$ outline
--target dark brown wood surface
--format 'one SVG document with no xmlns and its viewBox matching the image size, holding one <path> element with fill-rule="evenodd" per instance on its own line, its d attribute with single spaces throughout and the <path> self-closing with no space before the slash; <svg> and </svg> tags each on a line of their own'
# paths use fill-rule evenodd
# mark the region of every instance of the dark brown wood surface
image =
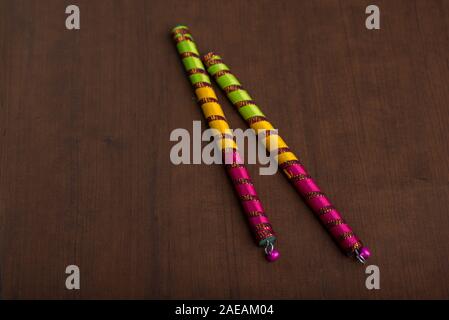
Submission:
<svg viewBox="0 0 449 320">
<path fill-rule="evenodd" d="M 449 298 L 449 0 L 384 1 L 170 1 L 47 1 L 1 0 L 0 5 L 0 297 L 4 299 L 77 298 L 250 298 Z M 171 165 L 169 134 L 174 128 L 192 129 L 192 120 L 203 120 L 169 34 L 172 27 L 180 23 L 189 25 L 201 52 L 212 50 L 221 54 L 288 143 L 374 254 L 369 263 L 380 266 L 381 290 L 365 289 L 365 267 L 344 256 L 281 174 L 260 177 L 257 164 L 250 166 L 254 181 L 278 235 L 282 259 L 274 264 L 266 263 L 251 238 L 238 203 L 221 165 Z M 381 30 L 370 31 L 365 28 L 365 7 L 373 2 L 381 8 Z M 65 28 L 65 7 L 73 3 L 81 8 L 81 31 L 70 31 Z M 72 263 L 81 268 L 81 290 L 65 289 L 65 268 Z M 222 105 L 232 126 L 245 128 L 245 124 L 220 93 Z"/>
</svg>

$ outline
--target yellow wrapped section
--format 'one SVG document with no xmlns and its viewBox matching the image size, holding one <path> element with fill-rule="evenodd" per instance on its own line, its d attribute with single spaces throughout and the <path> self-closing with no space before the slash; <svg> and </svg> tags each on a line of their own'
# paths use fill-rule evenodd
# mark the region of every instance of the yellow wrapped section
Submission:
<svg viewBox="0 0 449 320">
<path fill-rule="evenodd" d="M 281 165 L 286 162 L 289 161 L 296 160 L 296 161 L 298 160 L 296 156 L 291 152 L 286 152 L 279 154 L 277 157 L 278 164 Z"/>
<path fill-rule="evenodd" d="M 218 103 L 214 102 L 208 102 L 210 103 L 205 103 L 201 105 L 202 110 L 204 115 L 206 118 L 216 115 L 223 117 L 225 116 L 223 111 Z"/>
<path fill-rule="evenodd" d="M 270 152 L 280 149 L 288 148 L 288 146 L 285 142 L 279 135 L 271 134 L 266 137 L 266 149 Z"/>
<path fill-rule="evenodd" d="M 274 128 L 269 122 L 265 120 L 262 120 L 251 124 L 250 127 L 256 131 L 257 134 L 258 130 L 274 130 Z"/>
<path fill-rule="evenodd" d="M 207 98 L 211 98 L 217 100 L 218 100 L 216 95 L 213 89 L 209 87 L 202 87 L 196 89 L 195 92 L 198 99 L 199 100 Z"/>
<path fill-rule="evenodd" d="M 228 124 L 225 120 L 212 120 L 214 121 L 210 121 L 209 124 L 210 127 L 216 129 L 221 133 L 225 133 L 226 131 L 230 130 L 230 128 Z"/>
</svg>

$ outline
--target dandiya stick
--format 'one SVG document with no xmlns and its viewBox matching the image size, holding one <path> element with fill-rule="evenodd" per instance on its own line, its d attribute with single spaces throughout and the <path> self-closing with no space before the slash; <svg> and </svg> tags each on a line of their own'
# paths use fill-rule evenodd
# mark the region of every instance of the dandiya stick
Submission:
<svg viewBox="0 0 449 320">
<path fill-rule="evenodd" d="M 200 58 L 199 53 L 189 30 L 186 26 L 177 26 L 172 30 L 173 38 L 176 43 L 177 49 L 194 90 L 199 104 L 200 105 L 209 127 L 218 131 L 219 135 L 215 137 L 221 150 L 227 173 L 239 198 L 253 234 L 258 245 L 264 247 L 267 260 L 271 262 L 277 260 L 280 256 L 278 250 L 274 248 L 276 237 L 271 224 L 267 216 L 248 172 L 239 153 L 229 126 L 222 109 L 218 102 L 217 96 L 212 88 L 210 79 Z"/>
<path fill-rule="evenodd" d="M 268 138 L 273 139 L 273 133 L 267 138 L 265 146 L 271 154 L 275 154 L 279 166 L 298 192 L 305 200 L 343 251 L 348 255 L 356 257 L 359 261 L 363 263 L 368 259 L 371 254 L 368 248 L 364 247 L 362 243 L 338 211 L 332 204 L 327 196 L 321 190 L 292 151 L 281 137 L 277 134 L 277 143 L 276 147 L 270 147 L 270 141 Z M 220 56 L 212 52 L 205 55 L 203 59 L 208 69 L 208 73 L 213 77 L 243 118 L 251 128 L 258 132 L 261 130 L 274 130 L 274 126 L 270 123 L 257 105 L 235 76 L 231 73 L 229 67 L 224 64 Z"/>
</svg>

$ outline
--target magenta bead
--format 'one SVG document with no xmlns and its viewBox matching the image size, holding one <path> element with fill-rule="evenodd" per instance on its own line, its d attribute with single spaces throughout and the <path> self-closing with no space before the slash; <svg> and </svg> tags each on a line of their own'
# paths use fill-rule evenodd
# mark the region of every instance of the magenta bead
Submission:
<svg viewBox="0 0 449 320">
<path fill-rule="evenodd" d="M 371 254 L 370 250 L 366 247 L 362 247 L 360 250 L 359 255 L 365 260 L 367 260 L 371 255 Z"/>
<path fill-rule="evenodd" d="M 266 255 L 266 259 L 270 262 L 273 262 L 277 260 L 280 256 L 280 254 L 278 250 L 274 249 L 270 252 L 270 253 Z"/>
</svg>

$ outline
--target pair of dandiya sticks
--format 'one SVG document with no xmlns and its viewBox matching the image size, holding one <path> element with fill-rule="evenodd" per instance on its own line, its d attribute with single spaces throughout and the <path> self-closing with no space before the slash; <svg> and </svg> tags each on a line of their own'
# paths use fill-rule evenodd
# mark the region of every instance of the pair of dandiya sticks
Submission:
<svg viewBox="0 0 449 320">
<path fill-rule="evenodd" d="M 213 77 L 242 117 L 255 132 L 266 131 L 265 145 L 270 154 L 275 150 L 277 163 L 287 178 L 313 211 L 335 241 L 346 254 L 355 258 L 363 264 L 371 254 L 368 248 L 364 246 L 327 197 L 320 189 L 292 151 L 274 129 L 273 125 L 269 122 L 258 106 L 218 55 L 211 52 L 201 58 L 196 45 L 188 28 L 182 25 L 177 25 L 172 31 L 173 38 L 183 64 L 209 127 L 219 132 L 218 141 L 225 163 L 226 170 L 233 184 L 247 218 L 251 230 L 259 246 L 265 248 L 266 259 L 271 262 L 276 261 L 280 256 L 279 251 L 275 249 L 276 235 L 262 205 L 250 176 L 239 153 L 228 123 L 214 91 L 208 73 Z M 275 149 L 269 147 L 274 135 L 276 140 Z"/>
</svg>

